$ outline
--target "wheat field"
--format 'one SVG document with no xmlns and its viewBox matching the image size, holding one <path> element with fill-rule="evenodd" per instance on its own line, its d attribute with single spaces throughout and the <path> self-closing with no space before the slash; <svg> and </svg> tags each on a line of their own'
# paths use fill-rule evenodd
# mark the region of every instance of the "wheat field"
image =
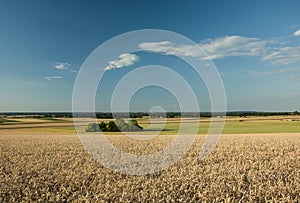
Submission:
<svg viewBox="0 0 300 203">
<path fill-rule="evenodd" d="M 213 152 L 203 161 L 198 160 L 198 155 L 204 139 L 204 135 L 198 135 L 190 150 L 182 159 L 166 170 L 152 175 L 136 176 L 120 174 L 104 167 L 95 161 L 84 150 L 77 135 L 73 132 L 54 129 L 46 130 L 17 129 L 13 130 L 0 130 L 0 147 L 1 151 L 0 168 L 0 202 L 68 202 L 72 201 L 80 202 L 202 202 L 300 202 L 300 133 L 262 134 L 228 134 L 222 136 Z M 143 141 L 131 140 L 122 135 L 107 135 L 110 141 L 117 147 L 127 152 L 136 154 L 154 152 L 163 148 L 172 140 L 174 135 L 161 135 L 151 141 Z"/>
</svg>

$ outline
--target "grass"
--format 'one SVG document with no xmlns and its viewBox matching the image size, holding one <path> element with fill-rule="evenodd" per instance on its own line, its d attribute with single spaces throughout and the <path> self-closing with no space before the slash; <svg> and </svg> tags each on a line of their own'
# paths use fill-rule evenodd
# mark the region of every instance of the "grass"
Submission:
<svg viewBox="0 0 300 203">
<path fill-rule="evenodd" d="M 267 133 L 300 133 L 300 121 L 292 121 L 268 120 L 266 121 L 242 121 L 244 122 L 236 121 L 228 121 L 226 122 L 223 130 L 223 134 L 244 134 Z M 180 123 L 167 123 L 160 134 L 168 135 L 177 133 L 180 127 Z M 54 131 L 63 132 L 75 132 L 75 127 L 52 127 L 50 128 L 37 128 L 36 130 L 47 131 L 56 132 Z M 209 122 L 200 122 L 198 132 L 198 134 L 207 134 L 210 124 Z M 195 124 L 185 123 L 183 131 L 188 134 L 196 132 L 194 131 Z M 160 123 L 156 126 L 154 123 L 150 131 L 157 131 L 161 125 Z M 119 135 L 123 134 L 122 132 L 118 133 L 112 132 L 114 133 L 105 132 L 105 134 L 111 135 L 115 134 Z M 85 127 L 80 125 L 79 130 L 81 132 L 85 132 Z M 148 127 L 150 124 L 139 124 L 144 128 Z"/>
<path fill-rule="evenodd" d="M 223 134 L 239 134 L 260 133 L 300 133 L 300 121 L 284 121 L 276 120 L 274 121 L 270 120 L 268 121 L 228 121 L 226 122 L 223 130 Z M 172 134 L 177 133 L 180 127 L 180 123 L 167 123 L 164 128 L 162 134 Z M 200 122 L 198 134 L 207 134 L 210 124 L 209 122 Z M 184 124 L 185 128 L 184 130 L 186 133 L 190 133 L 194 132 L 193 124 Z M 148 125 L 146 124 L 141 126 L 144 127 Z M 155 130 L 155 123 L 153 126 Z"/>
<path fill-rule="evenodd" d="M 9 123 L 15 122 L 19 122 L 19 121 L 8 119 L 6 119 L 0 118 L 0 123 L 4 123 L 11 122 Z"/>
<path fill-rule="evenodd" d="M 300 133 L 300 119 L 264 120 L 245 120 L 241 121 L 238 119 L 236 120 L 226 121 L 223 131 L 223 134 L 238 134 L 261 133 Z M 75 132 L 74 127 L 52 127 L 50 126 L 41 128 L 37 127 L 33 127 L 31 130 L 36 131 L 47 132 L 45 131 L 54 132 Z M 180 123 L 174 122 L 168 122 L 163 128 L 161 134 L 172 134 L 177 133 L 180 127 Z M 0 118 L 0 123 L 3 125 L 26 124 L 40 124 L 37 122 L 20 122 L 15 120 L 9 119 Z M 206 121 L 207 122 L 200 122 L 198 132 L 198 134 L 207 134 L 208 130 L 210 126 L 210 123 Z M 183 131 L 188 134 L 195 132 L 195 123 L 184 123 L 184 127 Z M 163 126 L 160 124 L 152 124 L 150 131 L 155 131 L 159 130 Z M 43 120 L 48 120 L 52 122 L 56 122 L 60 123 L 64 122 L 68 123 L 70 122 L 58 119 L 48 118 L 43 118 Z M 144 129 L 150 126 L 148 123 L 139 123 Z M 80 127 L 80 131 L 85 132 L 85 126 Z M 121 133 L 104 133 L 107 134 L 123 134 Z"/>
<path fill-rule="evenodd" d="M 300 132 L 300 122 L 296 121 L 251 121 L 245 122 L 228 122 L 225 124 L 224 133 L 233 134 L 237 133 L 241 134 L 248 133 L 293 133 Z"/>
</svg>

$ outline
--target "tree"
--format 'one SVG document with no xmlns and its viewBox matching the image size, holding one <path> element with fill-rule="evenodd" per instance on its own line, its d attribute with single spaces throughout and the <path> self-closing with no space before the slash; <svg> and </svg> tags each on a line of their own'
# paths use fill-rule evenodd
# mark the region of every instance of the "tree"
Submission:
<svg viewBox="0 0 300 203">
<path fill-rule="evenodd" d="M 87 127 L 86 132 L 99 132 L 100 130 L 99 124 L 97 123 L 90 123 Z"/>
<path fill-rule="evenodd" d="M 126 121 L 125 123 L 124 119 L 119 118 L 115 120 L 115 122 L 120 131 L 128 131 L 128 127 Z"/>
<path fill-rule="evenodd" d="M 144 129 L 139 125 L 138 124 L 137 120 L 132 119 L 132 120 L 129 121 L 128 124 L 134 126 L 132 127 L 136 127 L 140 129 Z"/>
<path fill-rule="evenodd" d="M 106 123 L 102 121 L 99 125 L 100 128 L 102 132 L 106 132 L 107 131 L 107 127 Z"/>
<path fill-rule="evenodd" d="M 120 132 L 120 130 L 114 121 L 109 121 L 109 123 L 107 125 L 107 132 Z"/>
<path fill-rule="evenodd" d="M 100 124 L 96 123 L 90 123 L 86 129 L 86 132 L 101 132 L 99 131 L 106 132 L 121 132 L 138 131 L 142 131 L 143 127 L 139 126 L 137 121 L 135 120 L 131 120 L 127 123 L 121 118 L 119 118 L 114 121 L 109 121 L 111 122 L 106 123 L 102 121 Z"/>
</svg>

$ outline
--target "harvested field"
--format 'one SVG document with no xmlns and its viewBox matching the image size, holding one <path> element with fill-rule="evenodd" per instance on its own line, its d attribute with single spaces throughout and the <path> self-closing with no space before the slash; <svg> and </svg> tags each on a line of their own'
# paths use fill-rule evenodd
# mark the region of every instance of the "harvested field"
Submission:
<svg viewBox="0 0 300 203">
<path fill-rule="evenodd" d="M 1 151 L 0 168 L 0 202 L 63 201 L 114 202 L 195 202 L 200 201 L 235 202 L 239 201 L 248 202 L 263 202 L 268 201 L 295 202 L 300 201 L 300 190 L 299 186 L 300 178 L 300 133 L 262 134 L 231 134 L 223 135 L 211 155 L 202 161 L 198 161 L 198 152 L 200 151 L 204 136 L 199 134 L 190 151 L 178 162 L 167 170 L 155 175 L 137 176 L 123 175 L 105 168 L 98 164 L 84 151 L 79 139 L 72 130 L 62 131 L 58 129 L 46 129 L 40 130 L 25 129 L 5 130 L 0 130 L 0 147 Z M 132 141 L 121 135 L 107 135 L 113 144 L 131 153 L 139 154 L 142 148 L 148 153 L 158 150 L 157 145 L 148 141 Z M 161 135 L 152 141 L 158 140 L 164 147 L 164 140 L 170 140 L 175 135 Z"/>
<path fill-rule="evenodd" d="M 32 118 L 12 118 L 12 120 L 14 120 L 18 122 L 33 123 L 46 123 L 50 121 L 46 119 Z"/>
</svg>

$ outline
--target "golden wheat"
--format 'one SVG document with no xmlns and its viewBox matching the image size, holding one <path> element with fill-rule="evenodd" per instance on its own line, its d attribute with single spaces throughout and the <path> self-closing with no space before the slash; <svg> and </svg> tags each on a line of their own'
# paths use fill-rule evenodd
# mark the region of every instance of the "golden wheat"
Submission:
<svg viewBox="0 0 300 203">
<path fill-rule="evenodd" d="M 201 201 L 214 202 L 295 202 L 300 201 L 300 134 L 264 134 L 242 135 L 223 135 L 212 153 L 205 160 L 199 161 L 198 154 L 201 148 L 204 136 L 199 135 L 188 153 L 178 162 L 168 169 L 156 174 L 141 176 L 122 175 L 104 167 L 95 162 L 84 150 L 76 134 L 60 134 L 52 132 L 32 132 L 23 130 L 1 130 L 0 135 L 1 158 L 0 167 L 0 202 L 30 202 L 34 201 L 51 202 L 71 201 L 102 202 L 197 202 Z M 128 152 L 137 154 L 152 153 L 165 147 L 174 137 L 170 135 L 159 136 L 151 141 L 143 141 L 131 140 L 121 135 L 108 135 L 111 142 L 116 146 Z"/>
</svg>

